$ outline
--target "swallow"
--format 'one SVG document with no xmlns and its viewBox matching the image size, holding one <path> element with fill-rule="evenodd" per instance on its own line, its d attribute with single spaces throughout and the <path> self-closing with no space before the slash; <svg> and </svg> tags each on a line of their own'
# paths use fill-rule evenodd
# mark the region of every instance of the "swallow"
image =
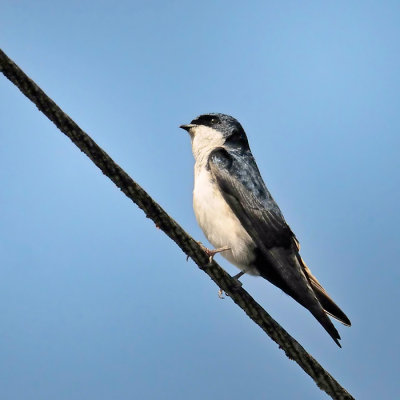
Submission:
<svg viewBox="0 0 400 400">
<path fill-rule="evenodd" d="M 334 302 L 304 262 L 299 252 L 300 248 L 298 240 L 285 220 L 283 214 L 266 187 L 250 149 L 246 134 L 240 123 L 234 118 L 228 115 L 217 113 L 202 114 L 188 124 L 179 126 L 189 133 L 195 162 L 194 173 L 193 208 L 198 223 L 208 240 L 216 249 L 209 252 L 211 256 L 218 252 L 231 263 L 240 269 L 237 278 L 244 274 L 261 276 L 290 296 L 308 310 L 324 328 L 340 348 L 340 335 L 328 316 L 333 317 L 345 325 L 350 326 L 351 322 L 341 309 Z"/>
</svg>

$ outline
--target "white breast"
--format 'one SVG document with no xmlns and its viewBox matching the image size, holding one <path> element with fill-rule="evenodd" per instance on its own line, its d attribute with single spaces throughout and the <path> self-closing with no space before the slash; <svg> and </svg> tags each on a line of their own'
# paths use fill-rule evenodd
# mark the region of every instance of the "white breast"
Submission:
<svg viewBox="0 0 400 400">
<path fill-rule="evenodd" d="M 195 182 L 193 194 L 193 206 L 196 217 L 199 224 L 210 243 L 216 248 L 227 246 L 232 249 L 221 253 L 226 259 L 239 268 L 253 275 L 259 275 L 256 271 L 248 266 L 254 260 L 253 250 L 255 246 L 252 240 L 220 193 L 217 185 L 212 182 L 210 173 L 202 162 L 195 164 Z"/>
</svg>

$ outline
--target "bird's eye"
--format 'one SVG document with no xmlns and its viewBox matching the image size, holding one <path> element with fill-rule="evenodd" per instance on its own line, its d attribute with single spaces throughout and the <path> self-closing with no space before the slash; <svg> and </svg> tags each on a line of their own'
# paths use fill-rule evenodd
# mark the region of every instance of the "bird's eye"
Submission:
<svg viewBox="0 0 400 400">
<path fill-rule="evenodd" d="M 200 125 L 211 126 L 220 122 L 219 118 L 216 116 L 206 115 L 202 115 L 192 121 L 191 123 Z"/>
</svg>

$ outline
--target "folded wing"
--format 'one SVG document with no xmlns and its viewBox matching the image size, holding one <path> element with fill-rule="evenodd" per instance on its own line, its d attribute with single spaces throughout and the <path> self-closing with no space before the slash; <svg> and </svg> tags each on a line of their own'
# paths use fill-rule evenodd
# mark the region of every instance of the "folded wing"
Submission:
<svg viewBox="0 0 400 400">
<path fill-rule="evenodd" d="M 259 270 L 260 274 L 308 309 L 327 331 L 338 345 L 339 334 L 326 314 L 321 303 L 323 296 L 318 294 L 318 286 L 326 293 L 319 284 L 314 283 L 308 273 L 298 252 L 298 243 L 293 233 L 287 224 L 279 208 L 267 189 L 256 166 L 255 162 L 249 150 L 244 152 L 240 150 L 229 152 L 222 148 L 218 148 L 209 155 L 208 166 L 213 177 L 218 185 L 222 195 L 257 246 L 257 256 L 254 266 Z M 316 291 L 312 288 L 316 286 Z M 247 163 L 244 167 L 243 162 Z"/>
</svg>

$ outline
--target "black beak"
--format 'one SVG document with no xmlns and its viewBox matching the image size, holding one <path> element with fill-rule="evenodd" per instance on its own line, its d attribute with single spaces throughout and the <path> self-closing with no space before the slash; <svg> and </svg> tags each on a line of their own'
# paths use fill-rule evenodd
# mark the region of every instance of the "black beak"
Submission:
<svg viewBox="0 0 400 400">
<path fill-rule="evenodd" d="M 186 130 L 188 132 L 190 132 L 190 129 L 196 125 L 194 124 L 187 124 L 185 125 L 181 125 L 180 128 Z"/>
</svg>

